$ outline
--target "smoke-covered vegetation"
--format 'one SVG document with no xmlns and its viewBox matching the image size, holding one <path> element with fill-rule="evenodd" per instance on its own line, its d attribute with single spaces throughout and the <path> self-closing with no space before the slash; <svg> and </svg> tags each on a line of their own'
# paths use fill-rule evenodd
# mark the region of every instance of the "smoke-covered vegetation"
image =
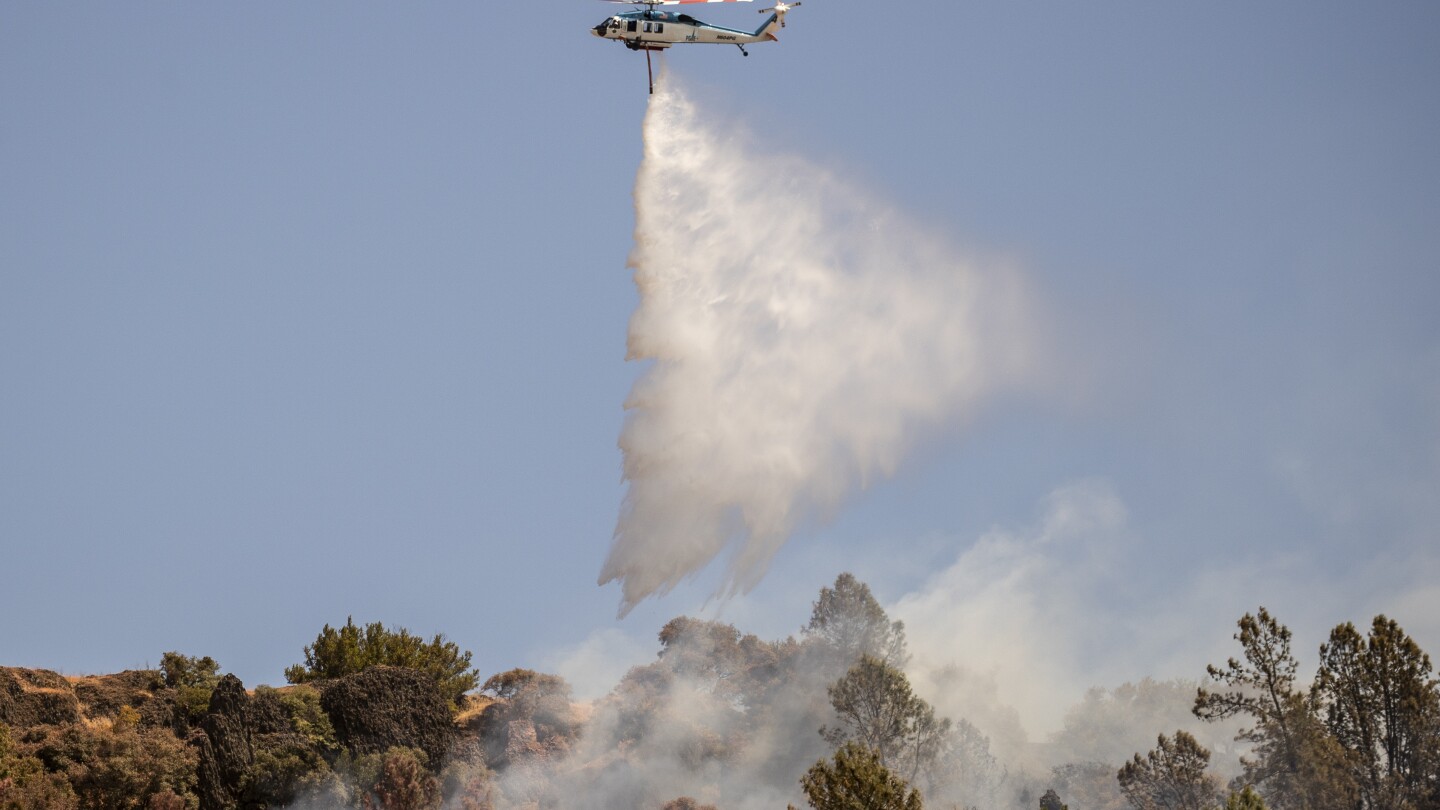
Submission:
<svg viewBox="0 0 1440 810">
<path fill-rule="evenodd" d="M 766 641 L 728 624 L 680 616 L 659 629 L 656 660 L 630 670 L 603 699 L 577 703 L 559 676 L 522 669 L 504 670 L 452 702 L 449 690 L 455 666 L 416 667 L 409 633 L 375 624 L 364 634 L 341 635 L 327 626 L 290 675 L 301 684 L 247 691 L 211 659 L 167 652 L 159 670 L 70 678 L 39 670 L 0 669 L 0 808 L 305 808 L 517 810 L 521 808 L 652 808 L 659 810 L 922 808 L 1207 810 L 1211 808 L 1418 810 L 1440 806 L 1440 692 L 1429 660 L 1394 620 L 1377 616 L 1366 635 L 1347 622 L 1321 646 L 1316 676 L 1302 681 L 1286 627 L 1264 609 L 1240 618 L 1236 656 L 1195 682 L 1150 680 L 1090 691 L 1047 740 L 1007 740 L 1002 754 L 984 725 L 936 711 L 945 695 L 919 693 L 912 684 L 905 625 L 891 619 L 862 581 L 844 573 L 819 594 L 798 636 Z M 317 649 L 339 657 L 361 636 L 370 638 L 371 660 L 331 677 L 314 677 Z M 425 660 L 469 661 L 469 654 L 438 637 Z"/>
</svg>

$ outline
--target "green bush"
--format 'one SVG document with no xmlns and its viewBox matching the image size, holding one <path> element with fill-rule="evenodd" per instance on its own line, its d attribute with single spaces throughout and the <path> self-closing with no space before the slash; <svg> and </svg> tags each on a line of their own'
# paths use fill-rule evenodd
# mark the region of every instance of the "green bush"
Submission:
<svg viewBox="0 0 1440 810">
<path fill-rule="evenodd" d="M 242 793 L 249 800 L 266 806 L 279 807 L 294 803 L 310 786 L 324 782 L 330 771 L 328 764 L 316 751 L 301 747 L 283 746 L 283 747 L 255 750 L 253 761 L 246 773 Z"/>
<path fill-rule="evenodd" d="M 260 701 L 273 700 L 283 709 L 291 730 L 313 748 L 319 751 L 328 752 L 338 750 L 339 746 L 331 720 L 321 707 L 320 694 L 315 688 L 308 685 L 300 685 L 281 691 L 262 684 L 254 689 L 254 697 Z"/>
<path fill-rule="evenodd" d="M 42 762 L 36 758 L 20 754 L 12 741 L 8 727 L 0 722 L 0 808 L 7 810 L 75 810 L 78 806 L 78 800 L 69 784 L 62 775 L 47 772 Z"/>
<path fill-rule="evenodd" d="M 305 662 L 286 668 L 287 681 L 296 684 L 348 675 L 379 665 L 410 668 L 427 672 L 434 678 L 453 709 L 458 706 L 461 696 L 478 686 L 478 673 L 470 667 L 471 653 L 444 639 L 443 634 L 438 634 L 428 643 L 403 628 L 392 630 L 377 622 L 359 628 L 350 616 L 345 626 L 337 630 L 326 624 L 314 643 L 304 648 Z"/>
<path fill-rule="evenodd" d="M 447 798 L 447 807 L 456 810 L 495 810 L 493 775 L 478 757 L 457 757 L 447 764 L 440 777 L 444 794 Z"/>
<path fill-rule="evenodd" d="M 35 755 L 47 770 L 64 776 L 83 807 L 128 810 L 147 807 L 153 795 L 173 794 L 192 805 L 198 758 L 194 750 L 163 729 L 94 730 L 81 726 L 72 726 L 53 733 L 37 745 Z"/>
<path fill-rule="evenodd" d="M 219 681 L 219 664 L 209 656 L 198 658 L 183 655 L 178 652 L 171 651 L 163 653 L 160 665 L 165 685 L 175 690 L 176 702 L 187 721 L 194 722 L 199 720 L 207 711 L 211 695 Z"/>
<path fill-rule="evenodd" d="M 434 810 L 441 805 L 440 783 L 426 768 L 424 754 L 416 749 L 402 748 L 392 748 L 383 755 L 380 764 L 380 773 L 369 794 L 361 801 L 364 807 L 388 810 Z"/>
</svg>

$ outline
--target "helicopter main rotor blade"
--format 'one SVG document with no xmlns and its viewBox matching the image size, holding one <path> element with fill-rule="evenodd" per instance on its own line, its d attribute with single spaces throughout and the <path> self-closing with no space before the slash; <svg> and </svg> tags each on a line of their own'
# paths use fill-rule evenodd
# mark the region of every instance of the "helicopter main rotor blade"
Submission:
<svg viewBox="0 0 1440 810">
<path fill-rule="evenodd" d="M 614 4 L 635 5 L 674 5 L 685 4 L 718 3 L 752 2 L 752 0 L 602 0 L 600 1 Z"/>
</svg>

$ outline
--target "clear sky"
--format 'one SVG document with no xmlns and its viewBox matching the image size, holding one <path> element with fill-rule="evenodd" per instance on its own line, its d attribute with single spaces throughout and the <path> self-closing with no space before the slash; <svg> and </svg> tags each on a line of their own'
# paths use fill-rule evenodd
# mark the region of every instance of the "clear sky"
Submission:
<svg viewBox="0 0 1440 810">
<path fill-rule="evenodd" d="M 563 4 L 389 3 L 216 4 L 9 3 L 0 8 L 0 664 L 100 673 L 156 663 L 165 650 L 213 656 L 248 683 L 277 683 L 323 624 L 377 620 L 460 642 L 484 674 L 516 666 L 557 667 L 581 681 L 648 654 L 664 620 L 703 609 L 771 637 L 798 630 L 819 587 L 849 568 L 912 622 L 917 643 L 1003 674 L 1007 651 L 1065 631 L 1064 673 L 1080 687 L 1148 674 L 1193 676 L 1227 653 L 1233 619 L 1263 603 L 1293 627 L 1306 669 L 1326 628 L 1388 611 L 1434 655 L 1440 648 L 1440 228 L 1440 6 L 1432 2 L 1092 3 L 807 0 L 775 43 L 750 50 L 682 46 L 666 56 L 673 75 L 713 120 L 748 132 L 756 150 L 795 155 L 850 182 L 962 252 L 1016 268 L 1034 293 L 1056 361 L 1044 386 L 981 409 L 823 524 L 800 531 L 749 597 L 706 609 L 713 571 L 617 621 L 618 588 L 595 586 L 619 512 L 621 402 L 642 368 L 624 361 L 626 326 L 638 298 L 627 267 L 645 95 L 643 58 L 587 33 L 612 7 L 581 0 Z M 716 22 L 751 28 L 760 18 L 748 6 L 703 9 Z M 1019 617 L 997 639 L 973 619 L 1013 608 Z M 1087 515 L 1062 553 L 1050 538 L 1071 514 Z"/>
</svg>

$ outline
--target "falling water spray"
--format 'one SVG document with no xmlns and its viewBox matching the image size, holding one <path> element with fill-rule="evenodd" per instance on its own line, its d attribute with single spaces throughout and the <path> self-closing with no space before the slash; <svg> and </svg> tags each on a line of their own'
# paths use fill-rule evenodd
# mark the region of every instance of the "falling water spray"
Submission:
<svg viewBox="0 0 1440 810">
<path fill-rule="evenodd" d="M 1022 378 L 1030 351 L 1023 293 L 1015 273 L 966 262 L 946 240 L 819 166 L 709 125 L 672 77 L 661 75 L 645 116 L 643 158 L 635 186 L 636 231 L 630 260 L 640 300 L 629 326 L 627 358 L 651 363 L 625 400 L 627 418 L 619 440 L 628 489 L 600 581 L 622 583 L 621 614 L 649 595 L 664 593 L 729 550 L 721 595 L 745 592 L 756 584 L 785 540 L 806 521 L 827 519 L 850 496 L 894 472 L 915 444 L 962 421 L 984 397 Z"/>
</svg>

